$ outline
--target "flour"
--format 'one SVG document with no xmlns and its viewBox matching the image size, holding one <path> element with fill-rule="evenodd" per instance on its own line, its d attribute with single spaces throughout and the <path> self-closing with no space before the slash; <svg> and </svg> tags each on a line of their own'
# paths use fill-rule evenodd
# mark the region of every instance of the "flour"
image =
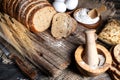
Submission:
<svg viewBox="0 0 120 80">
<path fill-rule="evenodd" d="M 103 55 L 99 54 L 98 53 L 98 57 L 99 61 L 98 66 L 94 66 L 94 65 L 91 66 L 86 63 L 86 57 L 84 55 L 83 60 L 81 63 L 82 65 L 87 64 L 90 68 L 91 69 L 93 70 L 101 68 L 104 64 L 105 62 L 105 57 Z"/>
<path fill-rule="evenodd" d="M 94 24 L 99 21 L 99 20 L 101 18 L 97 17 L 93 19 L 90 17 L 89 17 L 87 13 L 88 13 L 89 9 L 84 8 L 80 10 L 75 13 L 74 18 L 79 22 L 85 24 Z"/>
</svg>

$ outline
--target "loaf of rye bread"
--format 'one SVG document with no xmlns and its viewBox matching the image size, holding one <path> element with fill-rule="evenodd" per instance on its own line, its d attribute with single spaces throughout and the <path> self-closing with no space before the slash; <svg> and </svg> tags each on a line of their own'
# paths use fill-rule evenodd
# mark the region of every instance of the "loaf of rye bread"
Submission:
<svg viewBox="0 0 120 80">
<path fill-rule="evenodd" d="M 2 5 L 3 7 L 4 5 L 3 10 L 4 12 L 8 14 L 12 17 L 14 18 L 20 22 L 24 25 L 29 29 L 34 32 L 42 32 L 49 28 L 52 20 L 52 18 L 56 12 L 55 10 L 50 3 L 46 0 L 3 0 Z"/>
<path fill-rule="evenodd" d="M 23 9 L 19 10 L 18 16 L 18 20 L 22 22 L 21 23 L 25 24 L 27 28 L 29 28 L 28 21 L 29 15 L 31 15 L 35 13 L 30 14 L 32 13 L 31 12 L 37 8 L 40 8 L 38 9 L 43 8 L 40 6 L 44 6 L 45 8 L 46 5 L 49 6 L 51 5 L 45 1 L 34 1 L 36 2 L 27 3 L 27 5 L 25 6 L 23 6 Z M 25 7 L 26 8 L 24 8 L 24 7 Z M 21 11 L 21 12 L 20 13 L 20 11 Z"/>
<path fill-rule="evenodd" d="M 55 16 L 53 18 L 52 22 L 51 33 L 53 36 L 54 37 L 57 39 L 65 38 L 66 37 L 71 34 L 71 33 L 75 31 L 77 24 L 76 20 L 75 20 L 69 15 L 65 13 L 59 13 L 55 14 Z"/>
</svg>

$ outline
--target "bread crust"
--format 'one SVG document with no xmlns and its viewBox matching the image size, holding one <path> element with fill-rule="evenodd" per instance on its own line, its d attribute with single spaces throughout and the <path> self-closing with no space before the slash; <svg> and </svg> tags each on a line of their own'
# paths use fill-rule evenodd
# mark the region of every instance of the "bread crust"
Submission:
<svg viewBox="0 0 120 80">
<path fill-rule="evenodd" d="M 16 12 L 17 6 L 18 6 L 20 2 L 24 2 L 26 0 L 17 0 L 14 5 L 13 10 L 13 17 L 16 18 Z"/>
<path fill-rule="evenodd" d="M 19 6 L 21 6 L 18 11 L 19 11 L 18 14 L 17 20 L 20 21 L 21 21 L 20 18 L 21 15 L 27 7 L 28 6 L 34 3 L 41 1 L 47 1 L 45 0 L 26 0 L 20 3 L 22 4 Z"/>
<path fill-rule="evenodd" d="M 3 11 L 6 12 L 6 3 L 7 5 L 6 1 L 8 0 L 2 0 Z"/>
<path fill-rule="evenodd" d="M 8 15 L 9 14 L 10 16 L 9 12 L 10 6 L 13 1 L 11 0 L 9 0 L 7 3 L 6 11 Z"/>
<path fill-rule="evenodd" d="M 22 24 L 26 25 L 26 26 L 29 30 L 29 27 L 27 23 L 28 17 L 29 16 L 31 11 L 35 9 L 37 7 L 45 4 L 49 4 L 45 2 L 47 1 L 37 1 L 37 2 L 30 5 L 22 12 L 21 13 L 20 17 L 21 23 L 24 23 Z"/>
<path fill-rule="evenodd" d="M 11 1 L 9 5 L 9 11 L 8 12 L 11 17 L 13 17 L 13 10 L 14 4 L 18 1 L 16 0 L 11 0 Z"/>
<path fill-rule="evenodd" d="M 38 1 L 36 0 L 27 0 L 23 2 L 21 2 L 21 6 L 20 4 L 21 8 L 20 6 L 17 19 L 19 21 L 21 21 L 20 18 L 21 13 L 22 15 L 23 10 L 25 10 L 27 6 L 31 3 L 35 1 Z"/>
<path fill-rule="evenodd" d="M 29 24 L 29 27 L 32 32 L 42 32 L 45 31 L 48 27 L 50 27 L 50 23 L 49 26 L 44 26 L 44 29 L 43 30 L 38 30 L 38 29 L 36 29 L 35 25 L 34 25 L 33 21 L 34 22 L 33 20 L 34 20 L 34 16 L 35 16 L 35 14 L 37 11 L 42 11 L 43 9 L 47 7 L 50 8 L 54 10 L 54 8 L 50 4 L 41 5 L 40 7 L 36 7 L 36 9 L 33 10 L 30 14 L 32 15 L 29 15 L 29 17 L 28 17 L 28 22 L 27 23 Z M 48 24 L 49 22 L 48 23 L 44 23 L 44 24 Z M 56 13 L 56 11 L 53 14 Z M 42 16 L 41 16 L 42 17 Z M 49 20 L 48 20 L 49 21 Z M 51 21 L 51 20 L 50 20 Z M 42 23 L 42 22 L 41 23 Z M 42 25 L 42 24 L 41 24 Z"/>
<path fill-rule="evenodd" d="M 14 11 L 14 16 L 19 22 L 20 20 L 19 21 L 18 16 L 19 12 L 22 7 L 21 7 L 26 1 L 26 0 L 19 0 L 17 3 L 16 7 Z M 27 1 L 31 1 L 32 0 L 28 0 Z"/>
<path fill-rule="evenodd" d="M 10 0 L 4 0 L 4 6 L 3 4 L 4 8 L 4 12 L 7 13 L 7 8 L 9 7 L 7 7 Z"/>
</svg>

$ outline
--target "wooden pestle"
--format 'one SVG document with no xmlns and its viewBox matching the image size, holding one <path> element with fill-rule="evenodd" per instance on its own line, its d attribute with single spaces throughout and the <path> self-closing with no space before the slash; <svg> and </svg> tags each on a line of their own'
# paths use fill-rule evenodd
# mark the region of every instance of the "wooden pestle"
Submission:
<svg viewBox="0 0 120 80">
<path fill-rule="evenodd" d="M 100 16 L 101 14 L 102 13 L 106 11 L 107 9 L 105 5 L 101 5 L 99 8 L 95 8 L 89 11 L 88 14 L 92 19 L 93 19 Z"/>
<path fill-rule="evenodd" d="M 85 31 L 86 39 L 86 46 L 85 50 L 86 60 L 85 59 L 86 62 L 91 68 L 96 69 L 98 66 L 99 61 L 98 56 L 97 47 L 96 49 L 96 44 L 95 39 L 96 41 L 95 35 L 95 31 L 97 30 L 93 29 L 90 29 L 92 30 L 87 30 Z"/>
</svg>

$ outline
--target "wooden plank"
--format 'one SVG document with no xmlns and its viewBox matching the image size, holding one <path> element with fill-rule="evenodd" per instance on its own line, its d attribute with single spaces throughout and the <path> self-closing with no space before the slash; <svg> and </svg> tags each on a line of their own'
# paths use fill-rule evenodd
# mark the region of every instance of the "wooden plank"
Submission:
<svg viewBox="0 0 120 80">
<path fill-rule="evenodd" d="M 85 29 L 84 27 L 80 27 L 80 25 L 78 25 L 78 29 L 69 37 L 65 39 L 57 40 L 51 36 L 50 30 L 48 30 L 42 33 L 34 34 L 29 31 L 21 24 L 14 19 L 9 17 L 8 15 L 4 14 L 1 13 L 0 22 L 0 36 L 13 46 L 16 50 L 20 52 L 22 56 L 26 57 L 28 59 L 33 63 L 36 64 L 41 67 L 44 68 L 53 75 L 53 76 L 57 74 L 58 76 L 61 72 L 61 71 L 68 67 L 68 66 L 71 62 L 71 54 L 73 54 L 78 45 L 83 44 L 85 41 L 84 37 L 83 32 Z"/>
<path fill-rule="evenodd" d="M 37 45 L 39 44 L 33 41 L 32 42 L 32 38 L 30 39 L 27 35 L 29 34 L 29 36 L 33 37 L 32 36 L 30 32 L 22 25 L 15 20 L 14 19 L 10 19 L 9 16 L 0 14 L 3 15 L 0 17 L 2 17 L 0 21 L 1 21 L 0 24 L 0 36 L 3 38 L 9 43 L 17 49 L 15 50 L 18 50 L 21 54 L 23 56 L 27 58 L 31 61 L 33 60 L 34 63 L 38 64 L 38 66 L 42 66 L 43 67 L 53 75 L 59 74 L 57 73 L 62 71 L 61 70 L 65 69 L 70 63 L 68 62 L 64 59 L 62 59 L 53 54 L 46 49 L 42 47 L 42 43 L 41 45 Z"/>
</svg>

